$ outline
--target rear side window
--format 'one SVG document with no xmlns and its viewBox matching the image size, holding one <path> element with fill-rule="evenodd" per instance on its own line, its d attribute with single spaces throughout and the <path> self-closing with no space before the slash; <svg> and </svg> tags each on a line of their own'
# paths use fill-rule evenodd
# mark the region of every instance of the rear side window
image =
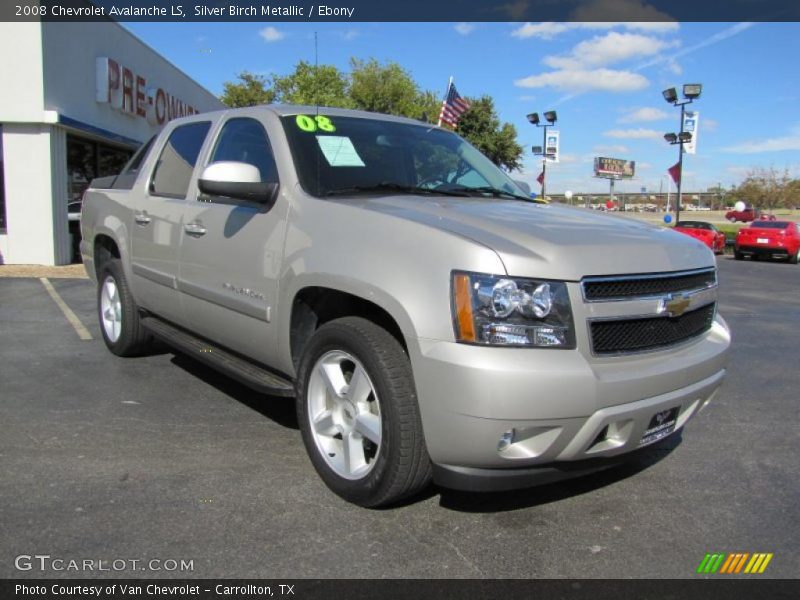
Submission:
<svg viewBox="0 0 800 600">
<path fill-rule="evenodd" d="M 150 191 L 155 195 L 182 198 L 186 196 L 194 169 L 202 146 L 210 127 L 210 122 L 198 122 L 178 127 L 171 133 L 160 155 L 151 180 Z"/>
<path fill-rule="evenodd" d="M 220 133 L 215 147 L 210 162 L 231 161 L 243 162 L 254 166 L 259 169 L 262 182 L 278 182 L 277 169 L 271 148 L 265 131 L 260 122 L 251 118 L 236 118 L 226 121 Z"/>
<path fill-rule="evenodd" d="M 132 189 L 135 182 L 140 171 L 141 166 L 149 153 L 157 136 L 152 136 L 131 158 L 125 166 L 120 174 L 116 177 L 112 186 L 113 189 Z"/>
</svg>

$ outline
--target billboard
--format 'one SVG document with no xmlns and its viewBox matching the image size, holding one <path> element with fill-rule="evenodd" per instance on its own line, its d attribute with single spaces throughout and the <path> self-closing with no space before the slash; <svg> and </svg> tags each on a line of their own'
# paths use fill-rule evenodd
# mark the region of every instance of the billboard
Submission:
<svg viewBox="0 0 800 600">
<path fill-rule="evenodd" d="M 603 157 L 596 157 L 594 160 L 594 171 L 596 177 L 601 177 L 623 179 L 629 179 L 634 177 L 635 171 L 635 161 L 630 161 L 622 159 Z"/>
</svg>

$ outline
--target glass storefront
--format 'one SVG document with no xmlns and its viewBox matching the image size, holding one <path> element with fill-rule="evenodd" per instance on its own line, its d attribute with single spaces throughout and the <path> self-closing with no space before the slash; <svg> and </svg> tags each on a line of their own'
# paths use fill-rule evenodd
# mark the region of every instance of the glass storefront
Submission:
<svg viewBox="0 0 800 600">
<path fill-rule="evenodd" d="M 2 125 L 0 125 L 0 231 L 4 231 L 6 228 L 6 213 L 5 202 L 4 163 L 3 154 Z"/>
<path fill-rule="evenodd" d="M 69 230 L 71 235 L 73 262 L 80 262 L 79 246 L 80 238 L 80 229 L 79 225 L 81 202 L 83 193 L 88 187 L 91 180 L 97 177 L 103 177 L 120 173 L 125 165 L 133 154 L 133 150 L 110 146 L 90 139 L 68 134 L 67 139 L 67 171 Z"/>
</svg>

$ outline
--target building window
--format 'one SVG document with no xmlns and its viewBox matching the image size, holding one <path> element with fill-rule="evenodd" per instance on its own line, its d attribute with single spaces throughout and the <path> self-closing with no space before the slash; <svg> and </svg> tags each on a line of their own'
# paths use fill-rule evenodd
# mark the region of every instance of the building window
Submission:
<svg viewBox="0 0 800 600">
<path fill-rule="evenodd" d="M 119 174 L 132 155 L 132 151 L 106 145 L 68 134 L 67 141 L 68 199 L 69 203 L 80 202 L 83 193 L 88 187 L 91 180 L 97 177 L 102 177 Z"/>
</svg>

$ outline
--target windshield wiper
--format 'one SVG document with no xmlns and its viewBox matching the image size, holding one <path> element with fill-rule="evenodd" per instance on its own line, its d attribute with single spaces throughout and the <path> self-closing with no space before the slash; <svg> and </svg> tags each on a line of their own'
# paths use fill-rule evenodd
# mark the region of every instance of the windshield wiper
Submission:
<svg viewBox="0 0 800 600">
<path fill-rule="evenodd" d="M 387 182 L 383 182 L 375 185 L 355 186 L 330 190 L 324 193 L 325 196 L 346 195 L 356 193 L 362 193 L 383 192 L 387 191 L 411 194 L 430 195 L 439 195 L 465 197 L 471 195 L 465 190 L 445 190 L 406 185 L 397 183 Z"/>
<path fill-rule="evenodd" d="M 472 187 L 464 186 L 462 187 L 454 188 L 458 191 L 483 194 L 489 194 L 495 197 L 500 197 L 513 199 L 530 202 L 541 202 L 537 200 L 526 196 L 490 186 L 486 186 Z"/>
</svg>

